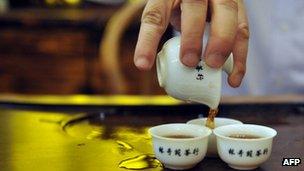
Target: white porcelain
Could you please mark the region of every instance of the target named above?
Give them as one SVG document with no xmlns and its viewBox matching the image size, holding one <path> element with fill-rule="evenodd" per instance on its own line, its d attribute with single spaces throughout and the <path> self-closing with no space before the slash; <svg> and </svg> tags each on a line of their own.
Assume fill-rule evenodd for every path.
<svg viewBox="0 0 304 171">
<path fill-rule="evenodd" d="M 274 129 L 265 126 L 250 124 L 238 124 L 232 125 L 222 126 L 214 129 L 214 133 L 216 136 L 218 153 L 221 159 L 224 161 L 232 168 L 240 170 L 249 170 L 254 169 L 258 167 L 269 158 L 272 150 L 272 146 L 273 140 L 277 133 Z M 251 139 L 246 139 L 230 138 L 229 136 L 234 134 L 244 134 L 258 136 L 263 138 Z"/>
<path fill-rule="evenodd" d="M 216 142 L 216 137 L 213 132 L 213 130 L 212 129 L 212 133 L 209 137 L 208 148 L 206 156 L 211 157 L 218 157 L 217 147 Z M 214 117 L 215 128 L 222 126 L 234 124 L 243 124 L 241 121 L 233 119 L 227 118 L 216 117 L 215 119 Z M 187 122 L 187 124 L 193 124 L 203 126 L 205 126 L 207 118 L 196 118 L 198 119 L 194 119 Z"/>
<path fill-rule="evenodd" d="M 149 133 L 151 134 L 152 138 L 153 148 L 156 158 L 167 168 L 178 170 L 188 169 L 193 167 L 201 161 L 205 156 L 207 151 L 208 139 L 209 135 L 211 134 L 211 130 L 209 128 L 196 125 L 192 125 L 183 123 L 177 123 L 173 124 L 166 124 L 153 127 L 149 129 Z M 190 135 L 194 138 L 186 138 L 182 139 L 176 138 L 167 138 L 168 135 Z"/>
<path fill-rule="evenodd" d="M 179 54 L 180 48 L 180 37 L 174 37 L 166 42 L 161 50 L 158 54 L 156 63 L 157 69 L 157 73 L 158 79 L 160 86 L 164 88 L 168 95 L 181 100 L 196 102 L 205 104 L 213 109 L 217 108 L 220 100 L 221 92 L 222 69 L 218 69 L 211 68 L 204 63 L 206 62 L 200 61 L 199 65 L 195 68 L 191 68 L 184 65 L 180 62 Z M 227 73 L 231 73 L 233 66 L 233 61 L 231 55 L 224 65 L 223 70 L 227 72 Z"/>
</svg>

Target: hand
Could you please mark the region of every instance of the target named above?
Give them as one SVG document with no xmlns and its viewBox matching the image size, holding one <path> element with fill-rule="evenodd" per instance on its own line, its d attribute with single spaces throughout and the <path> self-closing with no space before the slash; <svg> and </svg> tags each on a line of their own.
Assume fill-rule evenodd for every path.
<svg viewBox="0 0 304 171">
<path fill-rule="evenodd" d="M 248 23 L 243 0 L 156 0 L 148 0 L 142 16 L 142 21 L 139 34 L 134 57 L 134 62 L 137 67 L 142 70 L 149 70 L 152 66 L 154 62 L 159 42 L 170 21 L 177 30 L 181 31 L 181 45 L 180 58 L 182 63 L 189 67 L 195 67 L 198 63 L 202 53 L 202 41 L 207 15 L 207 8 L 211 13 L 211 27 L 210 36 L 205 51 L 203 52 L 207 65 L 214 68 L 220 68 L 224 63 L 232 51 L 234 58 L 234 65 L 233 70 L 228 79 L 229 84 L 233 87 L 237 87 L 240 85 L 246 70 L 246 61 L 247 55 L 249 34 Z"/>
</svg>

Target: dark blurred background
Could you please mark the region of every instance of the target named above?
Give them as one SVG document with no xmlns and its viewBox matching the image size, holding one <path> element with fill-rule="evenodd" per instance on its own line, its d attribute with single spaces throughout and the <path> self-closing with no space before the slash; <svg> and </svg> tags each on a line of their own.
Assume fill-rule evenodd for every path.
<svg viewBox="0 0 304 171">
<path fill-rule="evenodd" d="M 133 0 L 128 1 L 122 0 L 1 0 L 0 5 L 0 93 L 41 94 L 164 94 L 163 90 L 158 86 L 155 69 L 149 72 L 139 72 L 135 67 L 133 63 L 133 55 L 140 22 L 140 17 L 143 7 L 143 3 L 139 1 Z M 172 35 L 170 29 L 165 35 L 162 42 Z M 125 20 L 120 16 L 129 15 Z"/>
</svg>

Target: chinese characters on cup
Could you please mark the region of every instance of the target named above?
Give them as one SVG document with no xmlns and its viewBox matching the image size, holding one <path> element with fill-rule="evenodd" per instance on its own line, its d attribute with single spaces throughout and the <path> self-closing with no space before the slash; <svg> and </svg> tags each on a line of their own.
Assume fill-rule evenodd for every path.
<svg viewBox="0 0 304 171">
<path fill-rule="evenodd" d="M 228 154 L 234 156 L 234 155 L 238 155 L 240 157 L 252 157 L 254 156 L 259 157 L 263 155 L 267 155 L 268 153 L 268 148 L 256 150 L 257 151 L 251 150 L 241 150 L 243 149 L 236 150 L 232 148 L 231 147 L 228 151 Z"/>
<path fill-rule="evenodd" d="M 179 148 L 165 148 L 161 146 L 159 148 L 158 146 L 158 151 L 162 154 L 167 154 L 165 155 L 173 156 L 173 155 L 181 157 L 182 156 L 188 156 L 193 155 L 197 156 L 199 153 L 199 148 L 188 148 L 183 150 Z"/>
</svg>

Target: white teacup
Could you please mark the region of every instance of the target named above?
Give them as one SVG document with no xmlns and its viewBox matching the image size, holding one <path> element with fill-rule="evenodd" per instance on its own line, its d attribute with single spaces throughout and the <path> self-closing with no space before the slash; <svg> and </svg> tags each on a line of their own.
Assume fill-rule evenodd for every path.
<svg viewBox="0 0 304 171">
<path fill-rule="evenodd" d="M 273 138 L 275 137 L 277 133 L 274 129 L 264 126 L 257 125 L 251 124 L 238 124 L 234 125 L 230 125 L 219 127 L 214 129 L 214 134 L 216 135 L 217 143 L 217 147 L 220 158 L 228 164 L 232 168 L 242 170 L 250 170 L 256 168 L 268 159 L 271 153 L 272 149 Z M 259 138 L 247 139 L 233 138 L 229 137 L 232 135 L 247 135 L 261 137 Z"/>
<path fill-rule="evenodd" d="M 209 137 L 208 147 L 207 154 L 208 157 L 218 157 L 218 154 L 216 142 L 216 137 L 212 130 L 212 134 Z M 227 118 L 216 117 L 215 119 L 214 117 L 215 128 L 222 126 L 234 124 L 242 124 L 242 122 L 238 120 Z M 194 119 L 187 122 L 187 124 L 193 124 L 203 126 L 205 126 L 207 118 L 197 118 L 199 119 Z"/>
<path fill-rule="evenodd" d="M 158 79 L 160 86 L 164 88 L 168 95 L 181 100 L 190 101 L 206 104 L 213 109 L 217 108 L 220 100 L 221 92 L 222 69 L 217 69 L 211 68 L 206 65 L 204 61 L 200 61 L 199 65 L 195 68 L 191 68 L 184 65 L 180 62 L 179 54 L 180 50 L 180 37 L 174 37 L 166 42 L 161 50 L 158 54 L 156 63 L 157 69 L 157 73 Z M 233 61 L 231 55 L 224 65 L 223 70 L 227 72 L 227 73 L 231 73 L 233 66 Z"/>
<path fill-rule="evenodd" d="M 153 127 L 148 130 L 152 137 L 153 149 L 156 157 L 159 161 L 163 163 L 165 167 L 172 169 L 179 170 L 188 169 L 193 167 L 200 162 L 204 158 L 207 151 L 208 139 L 209 135 L 211 134 L 211 130 L 209 128 L 200 126 L 181 123 L 174 124 L 166 124 Z M 190 137 L 179 138 L 175 136 L 188 136 Z"/>
</svg>

